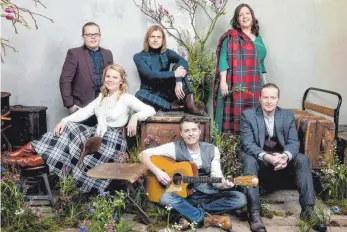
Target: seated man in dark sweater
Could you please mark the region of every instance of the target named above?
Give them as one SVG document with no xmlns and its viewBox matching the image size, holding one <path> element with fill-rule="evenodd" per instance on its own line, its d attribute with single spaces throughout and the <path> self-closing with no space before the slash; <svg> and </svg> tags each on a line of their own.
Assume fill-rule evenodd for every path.
<svg viewBox="0 0 347 232">
<path fill-rule="evenodd" d="M 278 107 L 280 92 L 279 88 L 275 84 L 269 83 L 262 87 L 259 101 L 261 105 L 255 108 L 244 111 L 241 116 L 241 125 L 240 129 L 242 144 L 242 149 L 240 153 L 240 157 L 242 162 L 243 175 L 257 175 L 266 172 L 270 177 L 275 178 L 287 177 L 292 171 L 295 175 L 295 182 L 300 193 L 299 201 L 302 208 L 300 219 L 310 221 L 315 216 L 314 212 L 315 196 L 312 177 L 310 169 L 309 160 L 306 155 L 299 153 L 299 142 L 296 129 L 294 115 L 292 111 Z M 262 232 L 266 231 L 265 227 L 260 216 L 259 186 L 255 188 L 245 188 L 243 192 L 247 195 L 250 228 L 254 232 Z"/>
<path fill-rule="evenodd" d="M 205 115 L 204 111 L 200 109 L 196 106 L 191 88 L 187 77 L 188 65 L 187 61 L 176 53 L 175 51 L 166 48 L 167 43 L 165 34 L 162 27 L 158 25 L 154 25 L 149 28 L 144 39 L 144 49 L 139 53 L 135 54 L 133 58 L 139 73 L 141 81 L 141 87 L 135 96 L 145 103 L 153 106 L 157 110 L 169 111 L 172 110 L 178 110 L 184 108 L 174 103 L 175 101 L 180 99 L 184 100 L 187 109 L 189 113 L 197 115 Z M 170 65 L 173 64 L 177 67 L 174 71 L 170 71 Z"/>
</svg>

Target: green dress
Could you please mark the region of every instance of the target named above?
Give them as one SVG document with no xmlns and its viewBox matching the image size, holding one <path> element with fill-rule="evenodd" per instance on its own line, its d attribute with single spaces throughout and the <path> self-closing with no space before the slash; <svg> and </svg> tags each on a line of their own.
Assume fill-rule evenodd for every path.
<svg viewBox="0 0 347 232">
<path fill-rule="evenodd" d="M 265 85 L 264 84 L 264 80 L 262 74 L 267 72 L 264 63 L 267 51 L 265 46 L 260 35 L 256 37 L 256 38 L 253 42 L 255 46 L 257 51 L 258 65 L 260 80 L 261 86 Z M 218 98 L 215 117 L 215 121 L 216 127 L 219 133 L 223 132 L 222 131 L 223 113 L 224 103 L 224 99 L 219 88 L 218 94 Z M 219 69 L 220 73 L 229 69 L 228 58 L 228 38 L 227 38 L 223 41 L 220 53 L 219 62 Z"/>
</svg>

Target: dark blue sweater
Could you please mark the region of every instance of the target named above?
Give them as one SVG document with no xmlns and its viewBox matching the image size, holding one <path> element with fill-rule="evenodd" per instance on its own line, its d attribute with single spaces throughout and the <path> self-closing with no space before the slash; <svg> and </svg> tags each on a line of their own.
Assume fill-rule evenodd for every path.
<svg viewBox="0 0 347 232">
<path fill-rule="evenodd" d="M 167 80 L 171 78 L 175 78 L 174 71 L 170 71 L 170 64 L 176 64 L 179 66 L 183 66 L 188 71 L 188 62 L 174 51 L 169 49 L 167 49 L 164 53 L 160 54 L 160 50 L 151 50 L 148 52 L 141 51 L 141 52 L 134 55 L 133 59 L 135 63 L 140 76 L 141 81 L 141 85 L 154 85 L 153 81 L 157 83 L 163 81 Z M 182 81 L 182 78 L 176 78 L 176 81 Z"/>
</svg>

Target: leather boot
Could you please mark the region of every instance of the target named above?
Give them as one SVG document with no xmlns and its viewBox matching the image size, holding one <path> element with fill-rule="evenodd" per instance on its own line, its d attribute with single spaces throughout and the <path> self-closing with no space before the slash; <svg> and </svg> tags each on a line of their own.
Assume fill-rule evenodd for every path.
<svg viewBox="0 0 347 232">
<path fill-rule="evenodd" d="M 261 218 L 259 210 L 252 210 L 250 214 L 249 215 L 249 220 L 250 228 L 252 232 L 266 232 L 266 229 L 264 224 Z"/>
<path fill-rule="evenodd" d="M 184 105 L 180 105 L 176 103 L 170 103 L 171 107 L 171 109 L 169 110 L 174 111 L 179 111 L 184 110 L 185 106 Z"/>
<path fill-rule="evenodd" d="M 215 226 L 213 227 L 218 227 L 225 230 L 230 230 L 232 227 L 231 221 L 229 217 L 227 216 L 219 215 L 215 215 L 207 214 L 208 216 L 204 218 L 204 227 Z"/>
<path fill-rule="evenodd" d="M 33 147 L 32 146 L 31 142 L 28 143 L 19 149 L 15 151 L 10 153 L 9 156 L 10 157 L 25 157 L 30 155 L 37 154 Z"/>
<path fill-rule="evenodd" d="M 204 112 L 204 110 L 198 108 L 195 103 L 194 98 L 192 92 L 191 94 L 187 94 L 185 98 L 185 101 L 187 109 L 190 114 L 192 114 L 200 116 L 207 116 L 206 112 Z"/>
<path fill-rule="evenodd" d="M 189 221 L 187 220 L 183 217 L 180 218 L 178 224 L 182 227 L 179 229 L 185 230 L 186 228 L 187 230 L 190 225 Z"/>
<path fill-rule="evenodd" d="M 45 163 L 41 156 L 39 155 L 29 155 L 25 157 L 5 157 L 2 159 L 2 163 L 4 164 L 11 165 L 17 164 L 22 167 L 34 167 L 45 164 Z"/>
</svg>

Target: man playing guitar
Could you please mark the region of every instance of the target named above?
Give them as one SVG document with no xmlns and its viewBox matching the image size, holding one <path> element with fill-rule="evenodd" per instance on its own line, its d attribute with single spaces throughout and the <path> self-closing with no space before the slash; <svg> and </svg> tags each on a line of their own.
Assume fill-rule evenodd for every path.
<svg viewBox="0 0 347 232">
<path fill-rule="evenodd" d="M 245 195 L 241 192 L 230 190 L 235 184 L 229 180 L 224 178 L 221 168 L 220 159 L 220 153 L 217 147 L 211 144 L 204 142 L 198 142 L 201 134 L 200 123 L 196 117 L 184 116 L 180 121 L 180 132 L 182 140 L 176 142 L 172 142 L 153 148 L 147 149 L 140 153 L 139 157 L 142 163 L 144 163 L 155 176 L 158 181 L 161 185 L 168 186 L 173 182 L 172 178 L 160 168 L 154 164 L 151 159 L 155 156 L 161 156 L 173 159 L 178 162 L 187 161 L 194 162 L 198 169 L 198 173 L 199 177 L 214 178 L 213 180 L 221 179 L 220 183 L 215 183 L 218 181 L 213 181 L 213 183 L 194 183 L 192 186 L 192 194 L 186 198 L 183 197 L 174 192 L 165 192 L 160 197 L 159 203 L 164 206 L 172 207 L 185 218 L 179 221 L 183 228 L 188 228 L 188 221 L 198 223 L 198 225 L 211 226 L 215 226 L 227 230 L 231 229 L 231 222 L 229 216 L 217 215 L 212 214 L 220 214 L 234 211 L 243 207 L 247 204 Z"/>
</svg>

